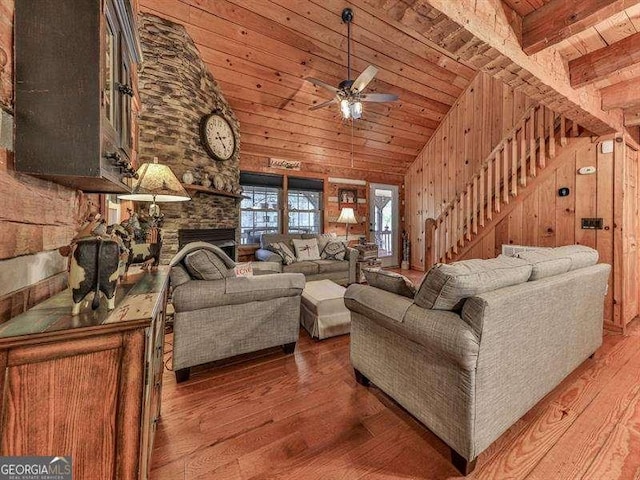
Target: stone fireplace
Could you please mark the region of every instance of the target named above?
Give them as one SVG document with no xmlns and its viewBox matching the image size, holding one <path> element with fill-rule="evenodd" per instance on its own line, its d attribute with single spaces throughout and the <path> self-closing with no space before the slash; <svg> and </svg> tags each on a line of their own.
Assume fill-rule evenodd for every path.
<svg viewBox="0 0 640 480">
<path fill-rule="evenodd" d="M 197 241 L 202 241 L 210 243 L 219 247 L 232 259 L 236 259 L 236 229 L 232 228 L 217 228 L 213 229 L 180 229 L 178 233 L 179 235 L 179 249 L 189 243 Z"/>
<path fill-rule="evenodd" d="M 140 139 L 138 164 L 149 161 L 156 155 L 160 162 L 169 165 L 178 178 L 182 177 L 188 170 L 195 176 L 195 183 L 199 183 L 205 173 L 227 192 L 235 193 L 239 192 L 239 130 L 238 121 L 209 70 L 202 60 L 196 46 L 183 26 L 150 14 L 142 14 L 140 18 L 140 32 L 144 61 L 139 77 L 139 87 L 141 102 L 141 110 L 139 119 Z M 239 199 L 200 191 L 190 191 L 192 201 L 160 204 L 164 217 L 161 263 L 166 264 L 180 248 L 180 231 L 227 229 L 235 233 L 235 241 L 239 243 Z M 214 161 L 202 147 L 199 133 L 202 117 L 218 109 L 229 120 L 236 135 L 238 147 L 233 157 L 225 162 Z"/>
</svg>

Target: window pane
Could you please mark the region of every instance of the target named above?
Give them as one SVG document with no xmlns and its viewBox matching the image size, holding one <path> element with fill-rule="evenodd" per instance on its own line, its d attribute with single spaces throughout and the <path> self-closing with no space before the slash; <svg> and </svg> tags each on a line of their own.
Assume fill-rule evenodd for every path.
<svg viewBox="0 0 640 480">
<path fill-rule="evenodd" d="M 288 195 L 289 217 L 289 233 L 321 233 L 321 192 L 313 191 L 290 191 Z"/>
<path fill-rule="evenodd" d="M 248 197 L 243 199 L 241 203 L 241 244 L 256 244 L 260 242 L 260 236 L 265 233 L 280 233 L 280 211 L 279 200 L 280 193 L 278 188 L 259 186 L 243 186 L 243 196 Z"/>
</svg>

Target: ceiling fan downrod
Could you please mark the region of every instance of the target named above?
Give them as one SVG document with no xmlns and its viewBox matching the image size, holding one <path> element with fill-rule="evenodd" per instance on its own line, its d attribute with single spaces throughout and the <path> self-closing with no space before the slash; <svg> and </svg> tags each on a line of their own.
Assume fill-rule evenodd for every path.
<svg viewBox="0 0 640 480">
<path fill-rule="evenodd" d="M 347 27 L 348 38 L 347 49 L 348 53 L 347 62 L 347 82 L 351 82 L 351 23 L 354 16 L 353 11 L 349 8 L 344 8 L 341 16 L 343 23 L 346 23 Z"/>
</svg>

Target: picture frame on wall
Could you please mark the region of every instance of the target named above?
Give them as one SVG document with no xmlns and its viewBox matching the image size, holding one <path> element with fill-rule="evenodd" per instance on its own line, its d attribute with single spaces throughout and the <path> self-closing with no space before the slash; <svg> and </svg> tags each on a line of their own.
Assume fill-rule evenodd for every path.
<svg viewBox="0 0 640 480">
<path fill-rule="evenodd" d="M 355 208 L 357 203 L 357 189 L 339 189 L 338 194 L 338 198 L 339 208 L 350 207 Z"/>
</svg>

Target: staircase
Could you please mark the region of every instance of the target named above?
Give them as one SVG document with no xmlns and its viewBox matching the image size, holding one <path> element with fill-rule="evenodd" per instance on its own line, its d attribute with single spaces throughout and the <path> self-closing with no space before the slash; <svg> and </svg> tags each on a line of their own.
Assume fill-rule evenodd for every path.
<svg viewBox="0 0 640 480">
<path fill-rule="evenodd" d="M 571 140 L 567 135 L 568 123 L 572 123 L 570 135 L 577 137 L 580 129 L 577 124 L 566 121 L 565 117 L 542 105 L 537 105 L 528 109 L 514 128 L 509 132 L 504 137 L 488 156 L 471 180 L 457 197 L 446 205 L 437 219 L 426 219 L 425 230 L 425 266 L 427 270 L 436 263 L 445 263 L 454 261 L 460 257 L 488 230 L 504 217 L 519 195 L 525 192 L 527 187 L 548 169 L 553 166 L 554 162 Z"/>
</svg>

